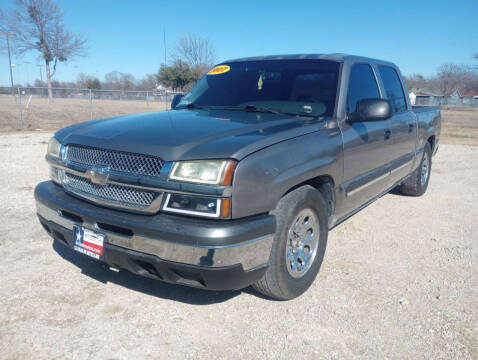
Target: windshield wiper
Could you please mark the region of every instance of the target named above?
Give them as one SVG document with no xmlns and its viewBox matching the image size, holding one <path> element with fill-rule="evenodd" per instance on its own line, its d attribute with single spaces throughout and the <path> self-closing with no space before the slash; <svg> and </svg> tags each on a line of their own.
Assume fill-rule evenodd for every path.
<svg viewBox="0 0 478 360">
<path fill-rule="evenodd" d="M 182 106 L 177 106 L 176 109 L 203 109 L 206 107 L 199 105 L 198 105 L 194 103 L 187 103 L 189 104 L 180 105 Z"/>
<path fill-rule="evenodd" d="M 304 113 L 286 112 L 271 108 L 260 106 L 253 105 L 251 104 L 243 106 L 206 106 L 198 105 L 194 103 L 187 103 L 189 104 L 182 105 L 181 108 L 194 109 L 222 110 L 244 111 L 249 112 L 259 112 L 270 113 L 280 115 L 294 116 L 305 117 L 316 117 L 318 116 L 311 115 Z"/>
<path fill-rule="evenodd" d="M 318 117 L 316 116 L 305 113 L 286 112 L 275 109 L 260 106 L 252 105 L 247 105 L 245 106 L 229 106 L 223 107 L 220 109 L 229 110 L 243 111 L 258 112 L 264 112 L 282 115 L 294 116 L 305 117 Z"/>
<path fill-rule="evenodd" d="M 245 106 L 227 106 L 222 108 L 222 109 L 227 110 L 241 111 L 260 112 L 264 112 L 283 115 L 287 113 L 282 112 L 279 110 L 253 105 L 247 105 Z"/>
<path fill-rule="evenodd" d="M 194 103 L 189 103 L 185 106 L 189 109 L 202 109 L 205 107 L 196 104 Z"/>
</svg>

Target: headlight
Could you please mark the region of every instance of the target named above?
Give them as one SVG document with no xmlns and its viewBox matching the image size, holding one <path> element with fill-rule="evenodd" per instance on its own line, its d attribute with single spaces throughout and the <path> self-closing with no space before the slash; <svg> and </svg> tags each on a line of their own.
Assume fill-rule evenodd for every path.
<svg viewBox="0 0 478 360">
<path fill-rule="evenodd" d="M 170 174 L 169 179 L 174 180 L 213 185 L 231 185 L 232 177 L 235 165 L 235 160 L 197 160 L 195 161 L 181 161 L 175 163 Z"/>
<path fill-rule="evenodd" d="M 61 143 L 54 137 L 52 137 L 49 142 L 48 145 L 47 150 L 47 154 L 48 154 L 54 157 L 61 158 Z"/>
<path fill-rule="evenodd" d="M 170 212 L 180 213 L 184 214 L 218 218 L 220 217 L 224 218 L 229 216 L 230 204 L 230 198 L 223 199 L 204 197 L 179 194 L 167 194 L 166 200 L 163 207 L 163 211 Z"/>
<path fill-rule="evenodd" d="M 56 183 L 60 185 L 61 185 L 62 181 L 63 170 L 53 166 L 50 166 L 50 178 Z"/>
</svg>

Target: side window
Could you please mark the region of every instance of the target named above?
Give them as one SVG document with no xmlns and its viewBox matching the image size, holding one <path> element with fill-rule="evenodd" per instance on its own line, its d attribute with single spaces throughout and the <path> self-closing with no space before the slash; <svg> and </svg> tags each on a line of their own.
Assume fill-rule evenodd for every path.
<svg viewBox="0 0 478 360">
<path fill-rule="evenodd" d="M 353 112 L 356 110 L 357 102 L 362 99 L 373 98 L 378 98 L 380 97 L 378 88 L 375 77 L 372 70 L 371 66 L 367 64 L 354 64 L 352 67 L 349 80 L 349 84 L 347 100 L 348 111 Z"/>
<path fill-rule="evenodd" d="M 403 111 L 407 109 L 407 105 L 404 94 L 402 86 L 398 75 L 395 69 L 391 67 L 387 66 L 379 66 L 379 72 L 383 82 L 386 94 L 386 98 L 391 102 L 392 108 L 394 112 L 399 112 Z"/>
</svg>

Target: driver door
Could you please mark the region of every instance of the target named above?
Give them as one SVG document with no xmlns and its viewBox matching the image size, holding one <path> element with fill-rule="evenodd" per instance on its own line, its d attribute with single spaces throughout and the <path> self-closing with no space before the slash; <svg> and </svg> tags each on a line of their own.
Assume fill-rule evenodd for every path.
<svg viewBox="0 0 478 360">
<path fill-rule="evenodd" d="M 391 128 L 390 120 L 354 122 L 350 123 L 344 120 L 342 127 L 344 150 L 344 191 L 347 199 L 344 203 L 344 214 L 354 210 L 387 189 L 389 185 L 389 167 L 391 152 Z M 370 64 L 358 63 L 351 66 L 347 99 L 347 113 L 355 112 L 358 100 L 380 98 L 380 92 L 374 72 Z"/>
</svg>

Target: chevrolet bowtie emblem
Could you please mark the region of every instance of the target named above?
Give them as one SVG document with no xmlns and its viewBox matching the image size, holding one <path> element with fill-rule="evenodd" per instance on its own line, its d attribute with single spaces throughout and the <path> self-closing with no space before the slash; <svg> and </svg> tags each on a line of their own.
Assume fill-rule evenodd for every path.
<svg viewBox="0 0 478 360">
<path fill-rule="evenodd" d="M 109 176 L 109 172 L 110 168 L 106 166 L 95 166 L 90 169 L 90 170 L 86 171 L 86 176 L 90 179 L 92 183 L 100 185 L 104 185 L 107 183 Z"/>
</svg>

